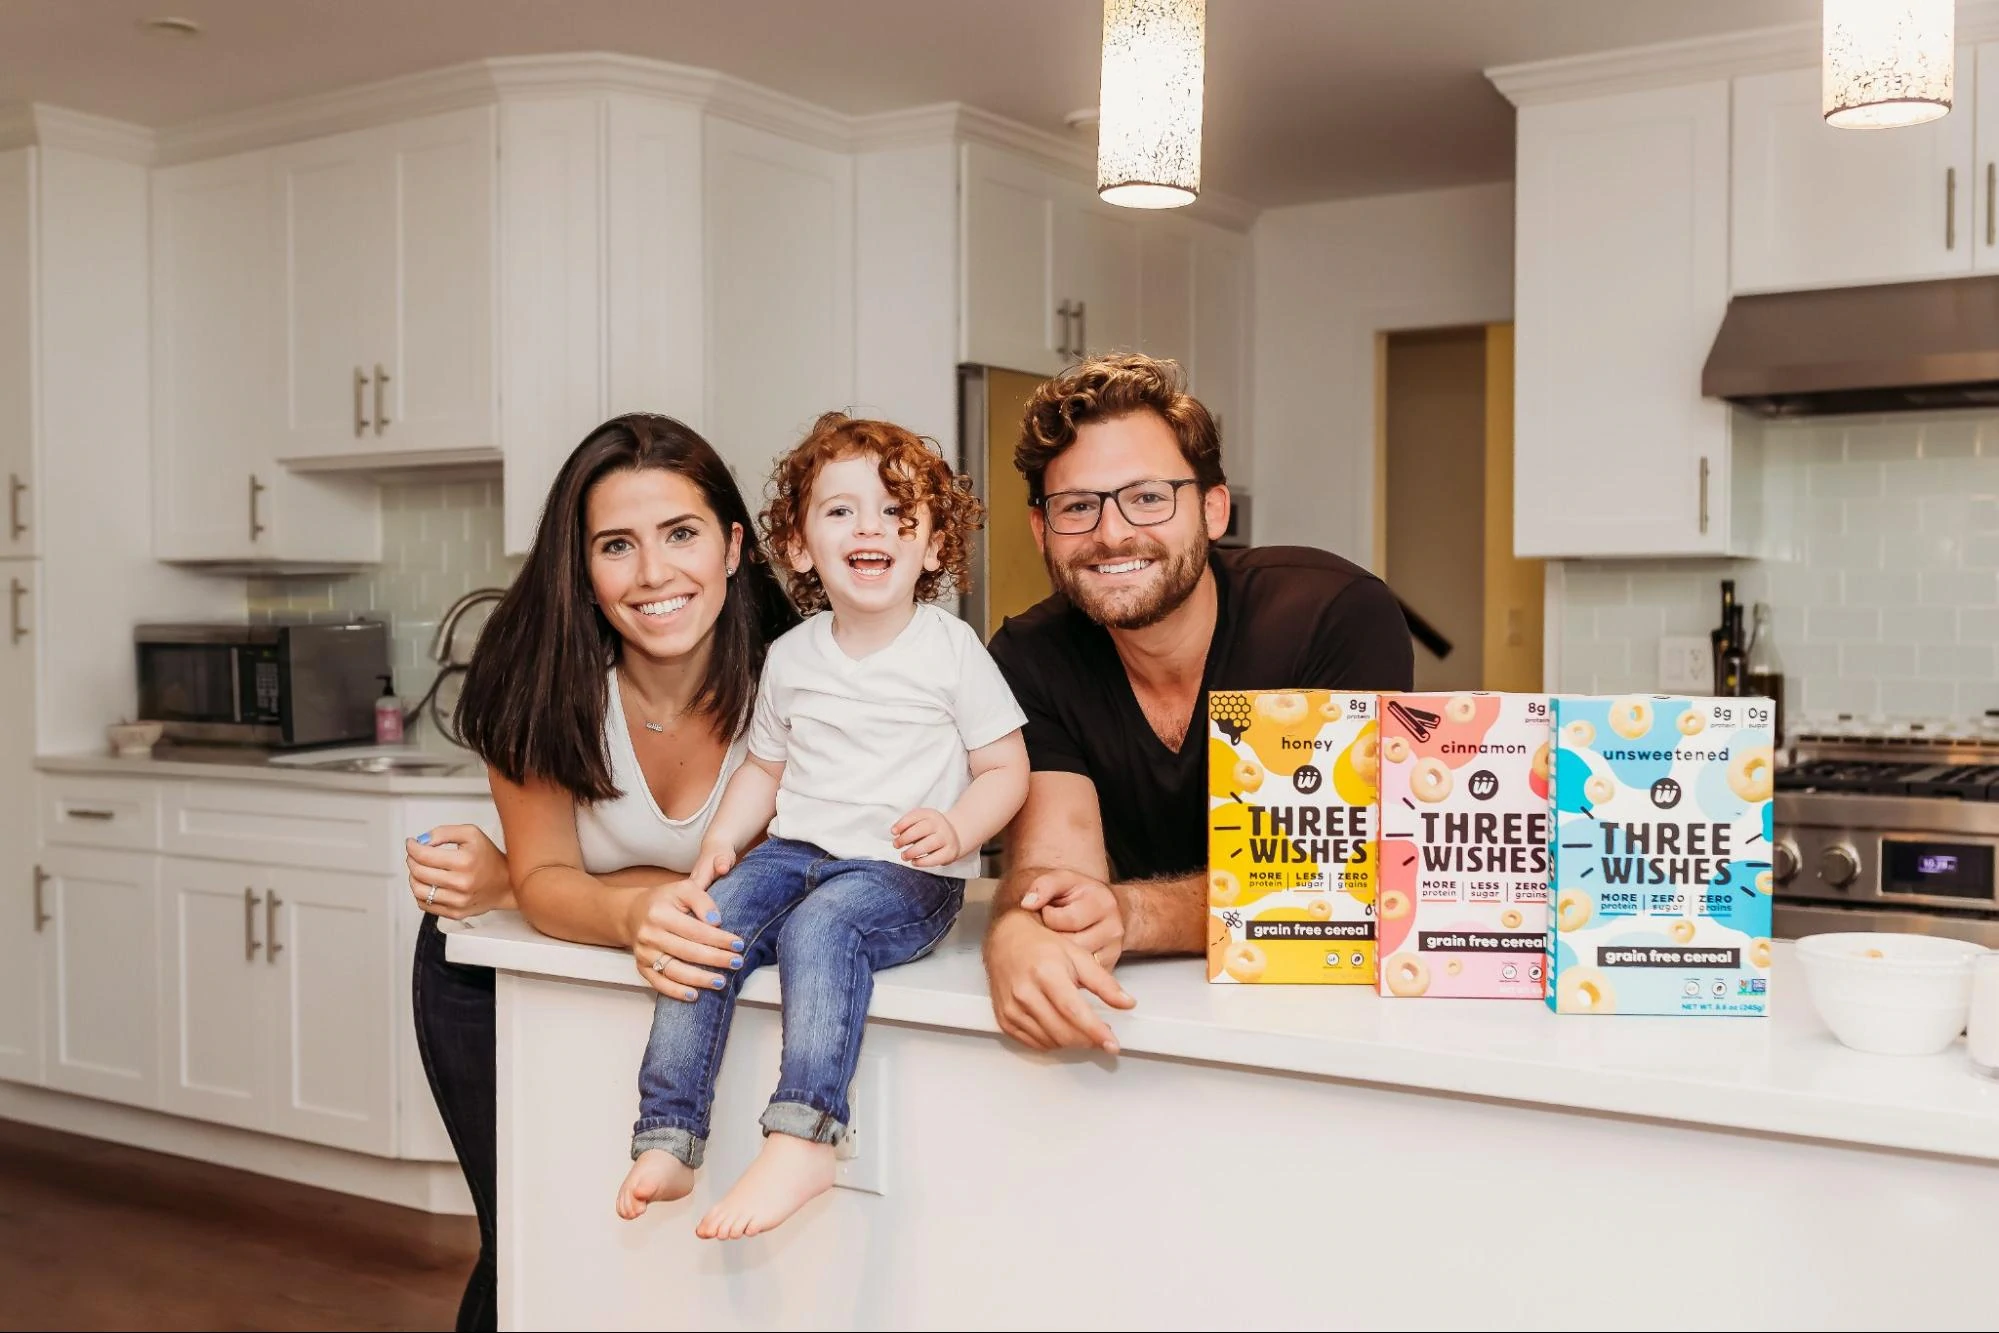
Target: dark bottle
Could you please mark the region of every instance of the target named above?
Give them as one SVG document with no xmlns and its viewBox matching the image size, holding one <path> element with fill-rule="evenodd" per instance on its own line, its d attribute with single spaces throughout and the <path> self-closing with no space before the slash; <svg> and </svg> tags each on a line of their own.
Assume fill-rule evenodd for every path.
<svg viewBox="0 0 1999 1333">
<path fill-rule="evenodd" d="M 1728 609 L 1728 619 L 1716 684 L 1716 694 L 1728 697 L 1738 697 L 1744 694 L 1747 671 L 1747 661 L 1742 624 L 1742 607 L 1732 604 Z"/>
<path fill-rule="evenodd" d="M 1734 580 L 1722 580 L 1721 585 L 1721 614 L 1719 624 L 1710 634 L 1712 692 L 1717 695 L 1731 695 L 1733 691 L 1724 687 L 1725 669 L 1724 658 L 1729 646 L 1737 609 Z"/>
<path fill-rule="evenodd" d="M 1757 603 L 1754 608 L 1754 615 L 1745 670 L 1743 692 L 1749 696 L 1770 698 L 1774 706 L 1773 739 L 1775 744 L 1782 745 L 1783 741 L 1785 679 L 1777 657 L 1771 631 L 1771 609 L 1766 603 Z"/>
</svg>

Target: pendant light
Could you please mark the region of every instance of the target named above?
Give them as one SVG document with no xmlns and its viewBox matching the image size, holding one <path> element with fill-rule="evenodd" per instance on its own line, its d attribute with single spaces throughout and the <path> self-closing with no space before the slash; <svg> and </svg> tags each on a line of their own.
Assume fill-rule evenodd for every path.
<svg viewBox="0 0 1999 1333">
<path fill-rule="evenodd" d="M 1823 115 L 1828 125 L 1845 129 L 1881 129 L 1915 125 L 1947 115 L 1953 102 L 1955 41 L 1953 0 L 1823 0 Z"/>
<path fill-rule="evenodd" d="M 1204 75 L 1205 0 L 1104 0 L 1097 191 L 1107 203 L 1136 208 L 1171 208 L 1191 203 L 1199 196 Z"/>
</svg>

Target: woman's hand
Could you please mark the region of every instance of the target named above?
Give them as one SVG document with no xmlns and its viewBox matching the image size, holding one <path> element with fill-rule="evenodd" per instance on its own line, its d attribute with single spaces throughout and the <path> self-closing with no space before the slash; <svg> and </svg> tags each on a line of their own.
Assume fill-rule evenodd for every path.
<svg viewBox="0 0 1999 1333">
<path fill-rule="evenodd" d="M 660 994 L 682 1001 L 696 1001 L 702 993 L 720 990 L 725 984 L 723 974 L 741 968 L 744 940 L 720 927 L 720 912 L 705 890 L 692 879 L 661 885 L 633 896 L 629 932 L 634 960 L 641 976 Z"/>
<path fill-rule="evenodd" d="M 460 919 L 515 905 L 505 857 L 482 830 L 473 825 L 444 825 L 405 842 L 411 893 L 423 911 L 445 918 Z"/>
</svg>

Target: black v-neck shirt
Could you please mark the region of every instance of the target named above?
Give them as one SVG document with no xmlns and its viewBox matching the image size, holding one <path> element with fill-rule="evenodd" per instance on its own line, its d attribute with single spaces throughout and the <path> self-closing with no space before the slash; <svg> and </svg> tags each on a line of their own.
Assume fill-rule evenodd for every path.
<svg viewBox="0 0 1999 1333">
<path fill-rule="evenodd" d="M 1413 651 L 1408 627 L 1395 597 L 1381 580 L 1336 555 L 1303 546 L 1213 550 L 1210 561 L 1218 589 L 1217 620 L 1191 725 L 1178 753 L 1166 748 L 1145 718 L 1108 632 L 1057 593 L 1020 616 L 1009 618 L 991 639 L 990 650 L 1028 720 L 1024 732 L 1033 770 L 1081 773 L 1097 786 L 1108 857 L 1121 880 L 1180 875 L 1204 870 L 1207 859 L 1207 691 L 1316 688 L 1364 691 L 1408 690 L 1412 685 Z"/>
</svg>

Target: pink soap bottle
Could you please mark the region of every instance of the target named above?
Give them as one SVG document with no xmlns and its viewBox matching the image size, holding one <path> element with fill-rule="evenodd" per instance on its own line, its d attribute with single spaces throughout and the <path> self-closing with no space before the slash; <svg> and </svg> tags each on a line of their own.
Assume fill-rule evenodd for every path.
<svg viewBox="0 0 1999 1333">
<path fill-rule="evenodd" d="M 374 711 L 374 733 L 376 744 L 401 744 L 404 740 L 404 716 L 399 698 L 394 694 L 392 676 L 384 675 L 378 678 L 384 683 L 384 691 L 376 701 Z"/>
</svg>

